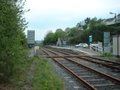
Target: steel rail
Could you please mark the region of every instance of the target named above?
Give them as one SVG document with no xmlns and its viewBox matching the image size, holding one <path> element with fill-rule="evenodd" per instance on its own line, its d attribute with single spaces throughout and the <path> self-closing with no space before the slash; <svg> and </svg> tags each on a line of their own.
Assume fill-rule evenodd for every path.
<svg viewBox="0 0 120 90">
<path fill-rule="evenodd" d="M 108 63 L 103 62 L 99 61 L 95 61 L 89 58 L 85 58 L 88 56 L 84 57 L 85 56 L 81 57 L 76 57 L 82 59 L 83 59 L 87 61 L 92 62 L 98 64 L 100 64 L 109 68 L 114 69 L 120 70 L 120 68 L 115 66 L 113 66 Z"/>
<path fill-rule="evenodd" d="M 120 85 L 120 79 L 113 77 L 107 74 L 101 72 L 93 69 L 89 67 L 79 63 L 74 60 L 72 60 L 69 58 L 65 58 L 65 59 L 75 63 L 93 72 L 101 76 L 105 77 L 105 78 L 110 80 L 114 82 L 115 83 Z"/>
<path fill-rule="evenodd" d="M 52 61 L 53 60 L 58 64 L 64 68 L 66 70 L 70 72 L 68 73 L 72 73 L 71 74 L 75 76 L 73 77 L 76 77 L 82 84 L 84 86 L 89 90 L 97 90 L 94 86 L 89 84 L 86 80 L 82 79 L 81 77 L 76 74 L 71 70 L 57 61 L 55 58 L 51 57 Z M 49 54 L 47 51 L 43 50 L 48 56 Z"/>
<path fill-rule="evenodd" d="M 109 79 L 114 82 L 118 84 L 120 84 L 120 79 L 116 78 L 113 77 L 109 75 L 98 71 L 86 66 L 79 63 L 74 60 L 73 60 L 69 58 L 65 58 L 65 59 L 73 62 L 91 71 L 101 76 L 103 76 L 108 79 Z M 52 56 L 51 58 L 53 58 Z"/>
<path fill-rule="evenodd" d="M 69 54 L 68 52 L 63 52 L 63 51 L 56 51 L 56 52 L 60 52 L 60 53 L 66 54 L 65 56 L 59 56 L 57 57 L 57 56 L 52 56 L 57 58 L 62 58 L 63 57 L 64 58 L 64 57 L 76 57 L 76 58 L 83 59 L 87 61 L 92 62 L 92 63 L 100 64 L 106 67 L 111 68 L 112 69 L 120 70 L 120 67 L 113 66 L 113 64 L 117 64 L 120 65 L 120 63 L 118 63 L 113 61 L 104 60 L 105 59 L 95 58 L 95 57 L 92 57 L 88 55 L 75 55 L 73 54 L 73 55 Z M 97 61 L 92 60 L 92 58 L 94 59 L 97 60 Z M 109 62 L 109 63 L 105 63 L 105 62 Z M 88 57 L 89 59 L 85 58 Z M 101 61 L 104 61 L 104 62 L 101 62 Z M 98 60 L 100 60 L 98 61 Z M 91 59 L 90 59 L 91 58 Z M 110 63 L 110 64 L 109 64 Z"/>
<path fill-rule="evenodd" d="M 49 58 L 53 57 L 54 58 L 62 58 L 69 57 L 74 58 L 85 57 L 87 55 L 48 55 L 50 56 L 47 55 L 43 57 Z"/>
<path fill-rule="evenodd" d="M 90 58 L 99 60 L 107 62 L 116 64 L 120 65 L 120 63 L 119 62 L 111 61 L 108 60 L 95 57 L 88 56 L 86 56 Z"/>
<path fill-rule="evenodd" d="M 118 62 L 112 61 L 106 60 L 108 59 L 103 59 L 91 56 L 87 55 L 85 56 L 93 59 L 97 59 L 98 60 L 107 62 L 115 64 L 120 65 L 120 63 Z M 74 55 L 76 54 L 71 52 L 68 53 L 67 51 L 63 49 L 60 50 L 61 51 L 57 51 L 62 53 L 62 50 L 64 51 L 64 55 L 66 53 L 68 55 L 70 53 L 70 54 L 74 54 Z M 78 53 L 78 55 L 79 55 L 79 54 Z"/>
</svg>

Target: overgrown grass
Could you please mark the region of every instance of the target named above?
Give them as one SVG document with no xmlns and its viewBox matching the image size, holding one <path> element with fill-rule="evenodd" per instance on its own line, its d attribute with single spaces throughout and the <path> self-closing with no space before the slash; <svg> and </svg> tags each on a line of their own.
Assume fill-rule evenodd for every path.
<svg viewBox="0 0 120 90">
<path fill-rule="evenodd" d="M 102 55 L 100 56 L 104 57 L 108 57 L 108 58 L 113 56 L 112 53 L 102 53 Z"/>
<path fill-rule="evenodd" d="M 21 63 L 17 66 L 15 67 L 18 68 L 18 72 L 17 70 L 15 73 L 11 78 L 11 84 L 10 87 L 13 88 L 9 90 L 22 90 L 23 87 L 25 83 L 27 78 L 27 74 L 34 59 L 35 58 L 24 58 L 23 62 Z"/>
<path fill-rule="evenodd" d="M 64 90 L 64 84 L 62 80 L 56 75 L 53 69 L 52 65 L 50 65 L 46 59 L 40 58 L 36 56 L 32 58 L 24 58 L 23 62 L 22 62 L 17 66 L 15 67 L 18 68 L 18 72 L 17 70 L 14 75 L 11 78 L 11 82 L 7 84 L 3 85 L 0 85 L 0 89 L 2 87 L 7 89 L 5 90 L 26 90 L 28 89 L 24 89 L 24 87 L 27 83 L 29 89 L 29 87 L 33 90 Z M 28 74 L 30 71 L 30 67 L 31 69 L 32 64 L 34 64 L 33 70 L 31 75 L 30 76 L 30 77 L 33 76 L 31 77 L 33 78 L 29 78 Z M 31 84 L 30 85 L 28 84 L 30 81 Z M 28 80 L 29 82 L 27 82 Z"/>
<path fill-rule="evenodd" d="M 37 58 L 34 59 L 37 61 L 34 75 L 33 86 L 33 90 L 63 90 L 64 88 L 63 87 L 63 83 L 54 72 L 52 67 L 48 62 L 46 59 L 41 58 L 41 59 L 37 57 Z"/>
</svg>

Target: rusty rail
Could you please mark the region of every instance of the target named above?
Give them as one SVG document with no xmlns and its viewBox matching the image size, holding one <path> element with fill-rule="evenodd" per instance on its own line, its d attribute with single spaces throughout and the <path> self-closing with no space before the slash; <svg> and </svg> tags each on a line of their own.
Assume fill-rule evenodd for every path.
<svg viewBox="0 0 120 90">
<path fill-rule="evenodd" d="M 57 52 L 59 52 L 65 54 L 65 55 L 62 55 L 62 56 L 58 55 L 57 56 L 50 56 L 54 58 L 64 58 L 64 57 L 70 57 L 70 58 L 79 58 L 80 59 L 86 60 L 93 63 L 100 64 L 106 67 L 111 68 L 111 69 L 115 69 L 120 71 L 120 67 L 118 67 L 112 64 L 117 64 L 119 66 L 120 65 L 120 63 L 114 62 L 114 61 L 108 61 L 108 60 L 100 59 L 100 58 L 93 57 L 88 55 L 74 55 L 74 54 L 71 54 L 67 52 L 63 52 L 62 49 L 60 50 L 59 51 L 57 50 Z M 98 61 L 95 61 L 91 59 L 94 59 Z M 50 58 L 49 55 L 48 58 Z M 104 61 L 104 62 L 101 62 L 101 61 Z M 85 57 L 88 57 L 88 58 Z M 51 50 L 50 51 L 51 51 Z M 55 52 L 54 52 L 55 53 Z M 89 58 L 89 59 L 88 58 Z"/>
<path fill-rule="evenodd" d="M 92 86 L 86 81 L 72 71 L 68 68 L 63 65 L 60 65 L 60 64 L 57 60 L 57 58 L 64 58 L 66 60 L 70 61 L 79 65 L 83 67 L 92 72 L 96 73 L 96 74 L 109 80 L 118 85 L 120 85 L 120 79 L 116 78 L 113 77 L 109 75 L 98 71 L 86 66 L 81 64 L 77 62 L 72 60 L 73 59 L 68 58 L 69 56 L 74 57 L 82 57 L 78 55 L 70 55 L 58 56 L 60 55 L 56 56 L 57 55 L 54 56 L 50 55 L 50 53 L 45 50 L 42 50 L 49 56 L 47 57 L 51 58 L 56 62 L 61 66 L 63 67 L 74 75 L 75 75 L 75 77 L 79 79 L 85 87 L 86 87 L 90 90 L 95 90 L 97 89 L 93 86 Z M 52 53 L 53 53 L 53 52 L 49 51 Z M 54 52 L 54 53 L 55 53 L 56 52 Z"/>
<path fill-rule="evenodd" d="M 116 78 L 104 73 L 100 72 L 89 67 L 81 64 L 77 62 L 67 58 L 65 58 L 65 59 L 73 62 L 91 71 L 101 76 L 105 77 L 105 78 L 110 80 L 114 82 L 115 82 L 115 83 L 120 85 L 120 79 Z"/>
<path fill-rule="evenodd" d="M 68 71 L 70 72 L 68 73 L 72 73 L 71 74 L 75 76 L 73 77 L 76 77 L 81 83 L 82 81 L 82 85 L 83 85 L 89 90 L 98 90 L 92 85 L 91 85 L 86 81 L 80 77 L 71 70 L 57 61 L 56 59 L 50 56 L 49 57 L 53 58 L 51 59 L 54 60 L 57 64 L 61 66 Z M 48 56 L 50 54 L 47 52 L 47 51 L 43 50 Z"/>
</svg>

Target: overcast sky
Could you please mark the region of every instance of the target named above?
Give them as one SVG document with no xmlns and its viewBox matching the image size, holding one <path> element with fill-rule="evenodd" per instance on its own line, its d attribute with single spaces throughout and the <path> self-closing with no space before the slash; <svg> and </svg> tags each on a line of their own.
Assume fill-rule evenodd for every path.
<svg viewBox="0 0 120 90">
<path fill-rule="evenodd" d="M 26 0 L 25 9 L 30 9 L 30 11 L 25 14 L 25 19 L 26 17 L 27 22 L 29 22 L 28 27 L 25 32 L 28 30 L 35 30 L 35 39 L 38 40 L 43 40 L 47 32 L 51 30 L 54 31 L 59 28 L 62 28 L 63 30 L 67 27 L 73 27 L 79 22 L 84 20 L 85 18 L 89 17 L 93 18 L 94 17 L 105 19 L 103 18 L 110 18 L 115 16 L 108 13 L 111 12 L 113 12 L 117 14 L 119 14 L 120 12 L 120 0 Z"/>
</svg>

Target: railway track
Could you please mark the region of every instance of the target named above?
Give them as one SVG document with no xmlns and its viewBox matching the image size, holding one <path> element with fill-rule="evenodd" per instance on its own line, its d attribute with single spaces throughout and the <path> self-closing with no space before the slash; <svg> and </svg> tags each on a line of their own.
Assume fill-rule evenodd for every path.
<svg viewBox="0 0 120 90">
<path fill-rule="evenodd" d="M 72 50 L 69 50 L 68 51 L 64 49 L 54 49 L 54 48 L 52 48 L 54 50 L 58 52 L 65 54 L 65 55 L 68 55 L 68 56 L 65 56 L 65 57 L 75 57 L 80 59 L 85 60 L 96 64 L 102 65 L 106 67 L 111 68 L 111 69 L 114 69 L 114 70 L 119 72 L 120 71 L 120 63 L 114 61 L 109 61 L 109 60 L 101 59 L 102 58 L 92 57 L 92 56 L 84 55 L 84 53 L 81 54 L 81 53 L 77 53 L 72 51 Z M 57 57 L 57 56 L 56 57 Z M 64 56 L 63 57 L 64 57 Z"/>
<path fill-rule="evenodd" d="M 82 63 L 88 65 L 86 66 L 92 67 L 99 71 L 106 73 L 112 76 L 120 79 L 120 64 L 119 63 L 102 59 L 98 58 L 96 60 L 96 57 L 92 57 L 87 55 L 83 55 L 83 52 L 81 56 L 80 54 L 82 53 L 78 54 L 75 54 L 73 51 L 69 50 L 70 51 L 59 49 L 54 49 L 52 47 L 52 53 L 53 51 L 54 50 L 54 54 L 57 50 L 57 52 L 62 53 L 64 54 L 62 55 L 57 55 L 57 54 L 54 56 L 51 57 L 61 58 L 59 57 L 63 58 L 61 57 L 74 58 L 72 59 L 78 61 L 78 63 Z M 51 51 L 51 47 L 50 49 L 47 49 Z M 114 63 L 112 65 L 112 62 Z M 117 66 L 115 65 L 118 64 Z"/>
<path fill-rule="evenodd" d="M 82 83 L 84 87 L 85 87 L 89 90 L 120 90 L 119 87 L 120 89 L 120 79 L 116 78 L 113 77 L 109 75 L 95 70 L 89 67 L 79 63 L 75 61 L 75 57 L 74 59 L 69 57 L 62 57 L 56 58 L 58 57 L 53 57 L 54 54 L 54 56 L 58 55 L 56 56 L 61 56 L 65 54 L 66 53 L 62 54 L 64 53 L 61 54 L 57 52 L 47 49 L 43 49 L 41 50 L 45 53 L 56 62 L 61 66 L 67 70 L 78 79 L 78 82 L 79 80 L 81 84 Z M 81 88 L 80 90 L 82 90 Z"/>
</svg>

